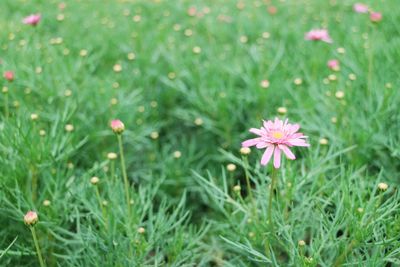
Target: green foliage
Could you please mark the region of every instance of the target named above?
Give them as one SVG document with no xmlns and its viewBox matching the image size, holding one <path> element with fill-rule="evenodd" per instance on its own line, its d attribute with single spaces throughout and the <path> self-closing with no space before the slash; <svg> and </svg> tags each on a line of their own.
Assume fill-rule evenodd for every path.
<svg viewBox="0 0 400 267">
<path fill-rule="evenodd" d="M 29 209 L 39 212 L 39 222 L 35 227 L 46 266 L 391 266 L 400 265 L 400 197 L 397 190 L 400 163 L 399 67 L 399 8 L 395 0 L 368 1 L 369 7 L 383 13 L 382 22 L 371 24 L 368 14 L 357 14 L 352 9 L 353 1 L 288 0 L 284 1 L 188 0 L 67 0 L 65 9 L 55 0 L 1 0 L 0 5 L 0 71 L 13 70 L 15 81 L 0 80 L 0 186 L 0 266 L 38 266 L 35 247 L 28 227 L 23 224 L 23 216 Z M 249 156 L 239 154 L 240 143 L 251 136 L 247 129 L 260 126 L 260 120 L 276 117 L 288 117 L 290 121 L 300 123 L 311 144 L 309 149 L 294 149 L 297 159 L 293 161 L 284 160 L 273 195 L 272 226 L 267 212 L 272 167 L 259 165 L 261 153 L 254 148 Z M 122 136 L 130 188 L 131 205 L 126 201 L 117 139 L 107 124 L 114 118 L 121 119 L 127 128 Z M 304 41 L 304 33 L 312 29 L 327 27 L 334 43 Z M 42 13 L 42 21 L 35 27 L 22 24 L 23 17 L 35 12 Z M 329 59 L 339 59 L 340 71 L 329 70 L 326 65 Z M 389 184 L 387 191 L 378 189 L 380 181 Z M 111 151 L 119 155 L 115 161 L 106 157 Z M 226 165 L 235 163 L 236 171 L 228 171 Z M 89 182 L 94 175 L 101 181 L 95 185 Z M 279 114 L 278 107 L 286 107 L 287 114 Z M 263 80 L 270 81 L 267 89 L 260 85 Z M 196 11 L 194 17 L 187 14 L 193 6 Z M 272 15 L 271 6 L 276 7 L 277 13 Z"/>
</svg>

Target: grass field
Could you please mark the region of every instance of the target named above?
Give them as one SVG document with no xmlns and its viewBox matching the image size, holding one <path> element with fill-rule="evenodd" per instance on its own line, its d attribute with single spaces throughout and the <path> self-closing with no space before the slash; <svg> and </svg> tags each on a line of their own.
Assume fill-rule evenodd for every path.
<svg viewBox="0 0 400 267">
<path fill-rule="evenodd" d="M 262 266 L 400 266 L 400 196 L 397 188 L 400 183 L 400 64 L 400 8 L 397 0 L 364 1 L 369 8 L 367 13 L 355 13 L 352 0 L 73 0 L 63 2 L 52 0 L 0 0 L 0 70 L 2 74 L 0 100 L 0 266 Z M 274 168 L 275 158 L 265 165 L 260 163 L 265 149 L 252 148 L 248 155 L 241 142 L 255 137 L 249 128 L 260 128 L 263 120 L 274 120 L 275 116 L 300 125 L 310 147 L 290 147 L 297 159 L 289 161 L 283 154 L 280 168 Z M 305 35 L 313 29 L 327 29 L 330 40 L 306 40 Z M 110 128 L 110 121 L 120 119 L 126 129 L 121 133 L 113 133 L 123 128 Z M 22 22 L 30 14 L 41 14 L 40 21 Z M 373 22 L 369 17 L 379 11 L 383 19 Z M 273 132 L 277 148 L 283 132 Z"/>
</svg>

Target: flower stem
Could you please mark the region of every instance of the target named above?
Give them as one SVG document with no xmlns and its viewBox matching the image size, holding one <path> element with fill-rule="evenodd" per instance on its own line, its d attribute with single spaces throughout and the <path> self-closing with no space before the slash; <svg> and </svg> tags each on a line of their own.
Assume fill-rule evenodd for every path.
<svg viewBox="0 0 400 267">
<path fill-rule="evenodd" d="M 4 110 L 6 119 L 8 119 L 9 115 L 9 110 L 8 97 L 8 93 L 5 93 L 5 96 L 4 103 L 5 101 L 4 106 Z"/>
<path fill-rule="evenodd" d="M 127 210 L 128 214 L 127 219 L 127 234 L 130 241 L 129 242 L 129 253 L 130 257 L 133 257 L 133 252 L 131 242 L 132 238 L 133 240 L 133 235 L 131 227 L 131 206 L 130 202 L 129 185 L 126 169 L 124 154 L 123 146 L 122 142 L 122 138 L 121 134 L 117 134 L 118 141 L 120 154 L 121 168 L 124 181 L 125 194 L 126 198 Z"/>
<path fill-rule="evenodd" d="M 102 214 L 106 230 L 108 230 L 108 226 L 107 219 L 106 211 L 102 202 L 98 186 L 95 186 L 96 195 L 100 206 L 102 211 Z"/>
<path fill-rule="evenodd" d="M 373 48 L 374 29 L 374 25 L 371 25 L 370 28 L 370 36 L 368 36 L 369 40 L 368 45 L 369 43 L 368 52 L 368 67 L 367 86 L 368 94 L 370 97 L 371 93 L 373 69 L 373 61 L 374 53 Z"/>
<path fill-rule="evenodd" d="M 118 140 L 120 154 L 121 164 L 122 173 L 124 181 L 125 193 L 127 205 L 128 213 L 129 218 L 131 218 L 130 198 L 129 191 L 129 184 L 127 176 L 126 168 L 125 163 L 124 154 L 122 142 L 122 137 L 119 133 L 117 136 Z"/>
<path fill-rule="evenodd" d="M 32 196 L 32 201 L 35 202 L 37 198 L 37 194 L 38 180 L 37 173 L 36 169 L 34 165 L 32 165 L 31 168 L 31 173 L 32 177 L 31 182 L 32 182 L 31 186 Z"/>
<path fill-rule="evenodd" d="M 258 215 L 257 214 L 256 208 L 256 204 L 253 196 L 252 189 L 250 183 L 250 181 L 248 169 L 248 160 L 246 155 L 245 157 L 244 155 L 243 160 L 245 164 L 245 176 L 247 188 L 248 195 L 252 203 L 254 216 Z"/>
<path fill-rule="evenodd" d="M 30 228 L 33 238 L 37 253 L 40 265 L 40 267 L 45 267 L 45 264 L 42 257 L 40 247 L 37 239 L 36 232 L 34 226 L 31 226 Z"/>
<path fill-rule="evenodd" d="M 110 163 L 111 167 L 110 166 L 111 170 L 111 180 L 114 185 L 115 183 L 115 163 L 113 159 Z"/>
<path fill-rule="evenodd" d="M 271 183 L 269 191 L 269 199 L 267 219 L 268 219 L 268 224 L 271 230 L 271 235 L 274 235 L 274 226 L 272 216 L 272 203 L 274 192 L 274 191 L 276 180 L 277 171 L 274 167 L 271 174 Z M 267 257 L 270 257 L 271 255 L 269 247 L 270 247 L 272 238 L 268 237 L 267 237 L 265 245 L 265 250 Z"/>
<path fill-rule="evenodd" d="M 274 167 L 271 174 L 271 183 L 269 191 L 269 197 L 268 214 L 268 219 L 271 230 L 273 233 L 273 227 L 274 227 L 272 215 L 272 204 L 274 192 L 275 186 L 276 181 L 277 171 Z"/>
</svg>

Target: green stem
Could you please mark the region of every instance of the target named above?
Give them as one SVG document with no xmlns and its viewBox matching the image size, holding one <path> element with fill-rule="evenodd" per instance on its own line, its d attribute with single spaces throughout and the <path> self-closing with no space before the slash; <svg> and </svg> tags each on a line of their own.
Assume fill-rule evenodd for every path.
<svg viewBox="0 0 400 267">
<path fill-rule="evenodd" d="M 110 165 L 111 172 L 110 170 L 111 176 L 111 180 L 114 185 L 115 183 L 115 163 L 113 159 L 110 163 L 111 167 Z"/>
<path fill-rule="evenodd" d="M 129 239 L 132 240 L 133 236 L 131 226 L 131 208 L 129 190 L 129 184 L 127 176 L 124 154 L 122 142 L 122 137 L 119 133 L 117 136 L 118 140 L 120 155 L 121 162 L 121 166 L 124 182 L 125 191 L 127 206 L 127 210 L 128 214 L 127 219 L 127 234 Z M 133 257 L 133 252 L 131 244 L 131 241 L 129 243 L 129 253 L 130 257 Z"/>
<path fill-rule="evenodd" d="M 119 149 L 120 153 L 121 165 L 121 167 L 124 181 L 125 193 L 128 210 L 128 215 L 130 219 L 131 217 L 130 201 L 129 188 L 129 184 L 127 176 L 126 167 L 125 163 L 123 147 L 122 142 L 122 137 L 121 135 L 117 135 L 118 139 Z"/>
<path fill-rule="evenodd" d="M 374 25 L 370 26 L 370 36 L 368 36 L 369 40 L 368 45 L 369 43 L 368 51 L 369 49 L 368 60 L 368 68 L 367 87 L 369 97 L 371 94 L 372 79 L 373 69 L 373 46 L 374 30 L 373 26 Z"/>
<path fill-rule="evenodd" d="M 269 200 L 267 217 L 269 226 L 271 230 L 271 235 L 274 235 L 274 226 L 272 216 L 272 203 L 274 192 L 274 191 L 276 180 L 277 171 L 274 167 L 271 174 L 271 183 L 269 191 Z M 268 237 L 267 237 L 265 245 L 265 251 L 268 258 L 270 258 L 270 254 L 271 255 L 269 247 L 272 242 L 271 243 L 272 238 Z"/>
<path fill-rule="evenodd" d="M 35 202 L 37 198 L 37 194 L 38 180 L 37 173 L 36 169 L 34 165 L 32 165 L 31 168 L 31 172 L 32 178 L 31 182 L 32 182 L 31 188 L 32 192 L 32 201 Z"/>
<path fill-rule="evenodd" d="M 274 227 L 272 215 L 272 204 L 274 192 L 275 185 L 276 181 L 277 171 L 274 167 L 271 174 L 271 183 L 269 191 L 269 197 L 268 214 L 268 219 L 271 230 L 273 233 L 273 227 Z"/>
<path fill-rule="evenodd" d="M 7 120 L 9 116 L 9 110 L 8 97 L 8 93 L 3 94 L 5 95 L 5 100 L 3 101 L 5 101 L 4 106 L 5 116 Z"/>
<path fill-rule="evenodd" d="M 33 238 L 37 253 L 39 261 L 41 267 L 45 267 L 45 264 L 42 257 L 41 252 L 37 238 L 34 226 L 31 226 L 30 228 Z"/>
<path fill-rule="evenodd" d="M 108 229 L 107 218 L 106 211 L 102 202 L 99 190 L 97 185 L 93 185 L 95 186 L 96 195 L 100 206 L 102 211 L 102 214 L 106 230 Z"/>
<path fill-rule="evenodd" d="M 257 214 L 256 208 L 256 204 L 254 199 L 250 182 L 249 174 L 248 169 L 248 160 L 246 155 L 245 157 L 244 155 L 243 160 L 245 164 L 245 176 L 247 188 L 248 194 L 250 199 L 252 203 L 254 216 L 258 215 Z"/>
</svg>

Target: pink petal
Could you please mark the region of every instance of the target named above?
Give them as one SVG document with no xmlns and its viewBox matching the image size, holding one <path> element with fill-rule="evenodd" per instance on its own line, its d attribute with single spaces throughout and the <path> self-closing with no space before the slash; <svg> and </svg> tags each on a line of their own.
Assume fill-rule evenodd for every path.
<svg viewBox="0 0 400 267">
<path fill-rule="evenodd" d="M 299 130 L 300 129 L 300 125 L 298 124 L 294 124 L 293 126 L 292 124 L 289 130 L 289 133 L 292 134 L 293 134 Z"/>
<path fill-rule="evenodd" d="M 274 125 L 272 121 L 268 120 L 269 121 L 263 121 L 263 125 L 265 129 L 270 130 Z"/>
<path fill-rule="evenodd" d="M 261 149 L 266 147 L 272 144 L 265 142 L 262 141 L 256 144 L 256 148 Z"/>
<path fill-rule="evenodd" d="M 280 130 L 283 126 L 283 121 L 276 117 L 275 119 L 274 126 L 276 128 L 280 128 Z"/>
<path fill-rule="evenodd" d="M 274 146 L 273 145 L 269 145 L 271 146 L 268 146 L 264 153 L 262 157 L 261 162 L 262 165 L 266 165 L 270 160 L 274 150 Z"/>
<path fill-rule="evenodd" d="M 256 128 L 252 128 L 248 131 L 257 135 L 258 135 L 262 136 L 263 132 L 262 130 Z"/>
<path fill-rule="evenodd" d="M 292 160 L 296 159 L 295 155 L 292 152 L 287 146 L 283 145 L 279 145 L 278 147 L 283 151 L 287 158 L 291 159 Z"/>
<path fill-rule="evenodd" d="M 247 140 L 243 142 L 242 143 L 242 147 L 247 147 L 254 146 L 258 143 L 262 141 L 260 138 L 255 138 Z"/>
<path fill-rule="evenodd" d="M 311 146 L 307 143 L 306 142 L 306 141 L 302 139 L 292 139 L 290 140 L 286 143 L 292 146 L 301 146 L 306 147 Z"/>
<path fill-rule="evenodd" d="M 301 133 L 293 133 L 290 137 L 291 139 L 295 139 L 303 137 L 307 137 L 305 136 Z"/>
<path fill-rule="evenodd" d="M 275 169 L 280 168 L 281 160 L 281 151 L 278 146 L 276 146 L 274 152 L 274 162 L 273 162 Z"/>
</svg>

